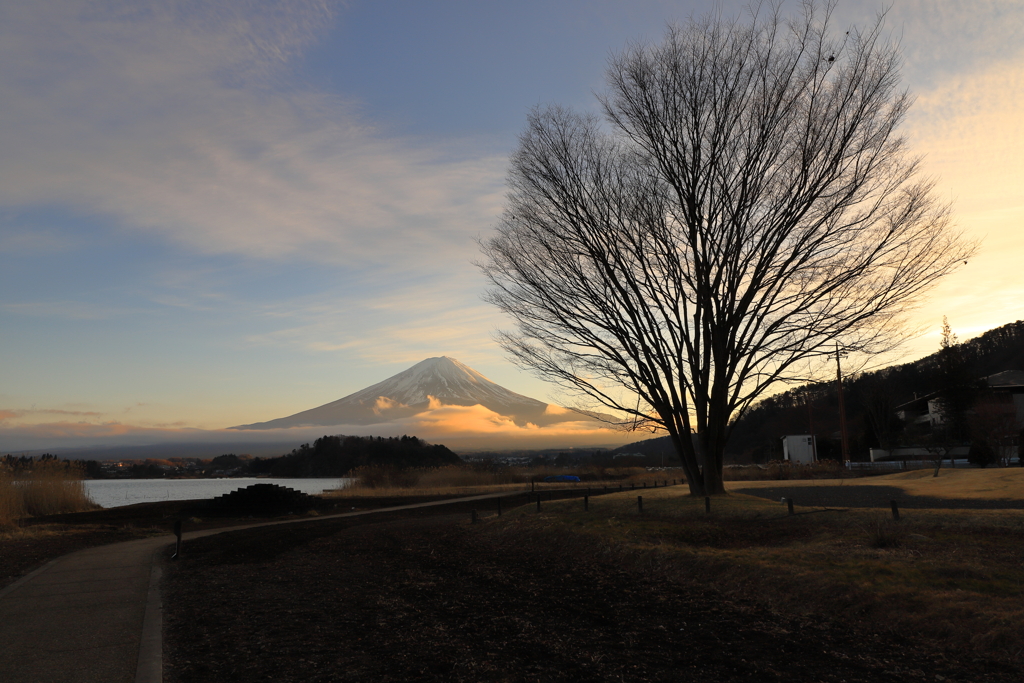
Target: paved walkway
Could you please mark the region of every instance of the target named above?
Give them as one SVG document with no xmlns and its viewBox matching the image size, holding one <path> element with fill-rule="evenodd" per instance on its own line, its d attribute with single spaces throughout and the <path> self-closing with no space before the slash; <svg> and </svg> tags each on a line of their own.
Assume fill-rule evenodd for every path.
<svg viewBox="0 0 1024 683">
<path fill-rule="evenodd" d="M 171 540 L 164 536 L 87 549 L 59 558 L 5 589 L 0 598 L 0 679 L 6 683 L 69 683 L 102 681 L 130 683 L 135 680 L 141 635 L 155 552 Z"/>
<path fill-rule="evenodd" d="M 162 679 L 162 620 L 159 589 L 161 569 L 156 554 L 174 540 L 173 534 L 92 548 L 66 555 L 47 564 L 0 591 L 0 683 L 159 683 Z M 519 492 L 504 492 L 477 496 L 318 517 L 246 525 L 184 534 L 185 539 L 262 526 L 302 523 L 512 496 Z"/>
</svg>

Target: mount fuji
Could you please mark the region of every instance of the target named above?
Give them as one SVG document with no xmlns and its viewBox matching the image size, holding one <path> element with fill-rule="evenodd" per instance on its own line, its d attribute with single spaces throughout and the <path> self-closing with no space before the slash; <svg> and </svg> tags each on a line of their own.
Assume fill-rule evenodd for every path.
<svg viewBox="0 0 1024 683">
<path fill-rule="evenodd" d="M 231 427 L 235 430 L 260 430 L 312 426 L 377 424 L 413 416 L 441 406 L 482 406 L 523 426 L 530 423 L 539 427 L 560 422 L 589 421 L 598 418 L 549 404 L 511 391 L 491 381 L 478 372 L 454 359 L 442 356 L 424 360 L 386 380 L 324 405 L 270 421 Z"/>
</svg>

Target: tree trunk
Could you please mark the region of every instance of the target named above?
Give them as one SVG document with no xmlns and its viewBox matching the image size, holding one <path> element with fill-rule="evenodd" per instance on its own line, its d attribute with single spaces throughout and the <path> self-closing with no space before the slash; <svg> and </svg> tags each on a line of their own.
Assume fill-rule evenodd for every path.
<svg viewBox="0 0 1024 683">
<path fill-rule="evenodd" d="M 669 435 L 682 464 L 691 496 L 701 497 L 705 496 L 703 479 L 697 461 L 696 454 L 693 448 L 692 440 L 687 439 L 685 444 L 683 439 L 676 431 Z"/>
<path fill-rule="evenodd" d="M 705 464 L 703 470 L 704 490 L 706 495 L 719 495 L 725 493 L 724 482 L 720 466 L 721 460 L 721 455 L 710 456 L 706 455 Z"/>
</svg>

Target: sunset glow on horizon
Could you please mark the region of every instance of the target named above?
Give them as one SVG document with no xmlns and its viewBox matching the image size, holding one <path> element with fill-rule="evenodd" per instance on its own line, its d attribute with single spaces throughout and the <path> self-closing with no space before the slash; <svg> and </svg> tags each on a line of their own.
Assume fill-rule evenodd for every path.
<svg viewBox="0 0 1024 683">
<path fill-rule="evenodd" d="M 432 356 L 451 355 L 514 392 L 563 406 L 574 400 L 507 362 L 491 335 L 509 322 L 482 299 L 477 240 L 491 233 L 503 206 L 508 158 L 533 106 L 554 103 L 596 113 L 608 57 L 633 41 L 660 41 L 667 23 L 718 9 L 726 16 L 744 14 L 746 1 L 578 0 L 550 3 L 365 2 L 204 3 L 43 0 L 0 7 L 0 97 L 4 102 L 0 163 L 0 453 L 97 445 L 243 439 L 227 426 L 273 420 L 334 401 Z M 907 362 L 937 350 L 943 315 L 962 341 L 1024 317 L 1024 43 L 1024 6 L 1016 0 L 953 2 L 843 0 L 835 10 L 834 31 L 871 24 L 880 10 L 905 57 L 903 84 L 916 99 L 903 127 L 910 147 L 968 238 L 982 243 L 976 256 L 936 287 L 912 314 L 903 352 L 877 362 Z M 622 444 L 649 436 L 613 432 L 587 420 L 522 427 L 483 407 L 438 404 L 412 418 L 349 429 L 348 434 L 416 435 L 448 446 Z M 282 441 L 308 439 L 318 428 L 274 433 Z M 782 12 L 797 14 L 801 3 L 787 0 Z"/>
</svg>

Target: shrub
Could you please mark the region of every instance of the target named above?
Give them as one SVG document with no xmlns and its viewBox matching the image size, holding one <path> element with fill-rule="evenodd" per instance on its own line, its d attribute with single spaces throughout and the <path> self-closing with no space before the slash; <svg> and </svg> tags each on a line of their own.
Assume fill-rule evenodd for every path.
<svg viewBox="0 0 1024 683">
<path fill-rule="evenodd" d="M 359 487 L 374 489 L 401 488 L 411 488 L 416 486 L 420 478 L 420 473 L 412 469 L 401 469 L 390 466 L 362 466 L 353 470 L 350 476 L 357 480 Z"/>
<path fill-rule="evenodd" d="M 20 487 L 16 485 L 14 474 L 10 468 L 0 465 L 0 529 L 9 528 L 15 525 L 18 519 L 24 515 L 24 505 Z"/>
<path fill-rule="evenodd" d="M 888 519 L 884 519 L 878 521 L 867 529 L 870 547 L 878 549 L 887 549 L 898 548 L 902 546 L 906 539 L 906 529 L 898 523 Z"/>
<path fill-rule="evenodd" d="M 996 462 L 997 458 L 995 451 L 986 441 L 977 441 L 971 445 L 968 456 L 968 461 L 972 464 L 979 467 L 984 468 Z"/>
<path fill-rule="evenodd" d="M 814 463 L 800 464 L 777 460 L 771 462 L 766 466 L 753 465 L 745 466 L 727 466 L 724 470 L 724 480 L 731 481 L 774 480 L 807 479 L 824 479 L 841 478 L 848 475 L 848 471 L 836 460 L 820 460 Z"/>
</svg>

